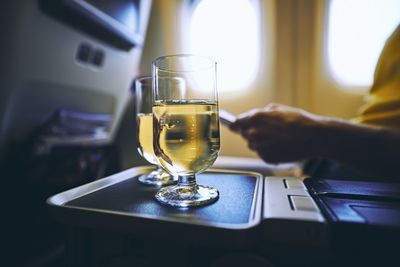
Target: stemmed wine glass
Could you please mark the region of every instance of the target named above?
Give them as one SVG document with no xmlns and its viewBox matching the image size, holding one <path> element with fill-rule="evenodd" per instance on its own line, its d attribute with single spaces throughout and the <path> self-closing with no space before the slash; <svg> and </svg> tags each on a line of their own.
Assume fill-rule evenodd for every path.
<svg viewBox="0 0 400 267">
<path fill-rule="evenodd" d="M 198 206 L 218 200 L 219 193 L 217 189 L 206 185 L 197 185 L 196 180 L 196 174 L 204 171 L 212 165 L 217 157 L 220 147 L 220 139 L 217 92 L 216 87 L 216 62 L 206 57 L 191 55 L 173 55 L 158 58 L 152 63 L 153 79 L 153 117 L 154 137 L 153 141 L 155 155 L 163 168 L 172 175 L 178 177 L 178 184 L 160 189 L 156 194 L 156 199 L 164 204 L 177 207 Z M 161 80 L 173 77 L 178 78 L 185 81 L 186 91 L 180 91 L 173 88 L 174 84 L 166 84 Z"/>
<path fill-rule="evenodd" d="M 140 155 L 150 163 L 157 166 L 157 168 L 149 173 L 139 176 L 139 181 L 145 184 L 159 186 L 172 184 L 177 182 L 177 178 L 164 171 L 160 166 L 157 158 L 154 153 L 153 146 L 153 126 L 152 103 L 153 99 L 152 86 L 152 77 L 148 76 L 149 77 L 142 77 L 135 80 L 136 113 L 137 127 L 137 144 Z M 179 88 L 179 83 L 177 83 L 177 87 Z"/>
</svg>

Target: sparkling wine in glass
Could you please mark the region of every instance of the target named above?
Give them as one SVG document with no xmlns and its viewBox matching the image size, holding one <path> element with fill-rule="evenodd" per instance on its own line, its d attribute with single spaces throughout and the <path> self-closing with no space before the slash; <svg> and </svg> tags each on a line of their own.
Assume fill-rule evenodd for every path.
<svg viewBox="0 0 400 267">
<path fill-rule="evenodd" d="M 217 158 L 220 146 L 220 140 L 218 106 L 216 83 L 216 62 L 208 58 L 192 55 L 175 55 L 157 58 L 153 63 L 153 119 L 154 135 L 153 144 L 155 154 L 162 167 L 172 175 L 178 177 L 178 184 L 163 188 L 157 192 L 156 199 L 164 204 L 179 207 L 197 206 L 213 202 L 218 199 L 219 194 L 217 189 L 206 185 L 197 185 L 196 180 L 196 174 L 204 171 L 212 165 Z M 186 90 L 181 91 L 173 89 L 173 84 L 166 85 L 162 80 L 169 77 L 176 77 L 184 81 Z"/>
<path fill-rule="evenodd" d="M 177 178 L 164 171 L 160 166 L 157 158 L 154 153 L 153 146 L 153 124 L 152 103 L 153 99 L 152 92 L 152 77 L 142 77 L 135 80 L 136 113 L 137 125 L 137 145 L 139 154 L 150 163 L 158 167 L 149 173 L 139 176 L 139 181 L 145 184 L 158 186 L 169 185 L 177 182 Z"/>
</svg>

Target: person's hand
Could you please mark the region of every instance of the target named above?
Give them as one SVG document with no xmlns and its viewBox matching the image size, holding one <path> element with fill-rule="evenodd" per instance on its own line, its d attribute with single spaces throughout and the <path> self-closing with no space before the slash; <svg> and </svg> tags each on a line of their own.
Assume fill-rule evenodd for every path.
<svg viewBox="0 0 400 267">
<path fill-rule="evenodd" d="M 317 137 L 315 131 L 319 123 L 323 121 L 324 117 L 312 114 L 303 110 L 279 104 L 268 104 L 265 108 L 252 110 L 243 114 L 239 115 L 237 120 L 230 126 L 231 129 L 240 133 L 248 142 L 249 148 L 257 152 L 260 157 L 267 162 L 273 163 L 288 162 L 302 160 L 314 156 L 313 153 Z"/>
</svg>

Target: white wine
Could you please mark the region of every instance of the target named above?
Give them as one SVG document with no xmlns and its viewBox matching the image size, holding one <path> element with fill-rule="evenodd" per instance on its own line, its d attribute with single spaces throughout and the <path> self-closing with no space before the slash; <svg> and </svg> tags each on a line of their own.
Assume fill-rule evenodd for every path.
<svg viewBox="0 0 400 267">
<path fill-rule="evenodd" d="M 141 156 L 145 158 L 149 163 L 156 165 L 159 163 L 154 153 L 153 144 L 153 118 L 152 113 L 138 113 L 137 116 L 138 138 L 138 150 Z"/>
<path fill-rule="evenodd" d="M 212 102 L 199 100 L 191 100 L 187 101 L 159 101 L 153 106 L 154 122 L 154 147 L 158 160 L 163 167 L 173 174 L 182 176 L 191 175 L 203 171 L 212 165 L 217 157 L 220 146 L 218 109 L 217 104 Z"/>
</svg>

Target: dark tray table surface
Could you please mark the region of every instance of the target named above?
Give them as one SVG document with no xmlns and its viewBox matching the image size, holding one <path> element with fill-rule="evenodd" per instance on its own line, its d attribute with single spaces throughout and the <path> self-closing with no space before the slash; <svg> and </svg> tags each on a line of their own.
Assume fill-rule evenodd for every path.
<svg viewBox="0 0 400 267">
<path fill-rule="evenodd" d="M 205 206 L 180 209 L 166 206 L 158 203 L 154 196 L 159 188 L 141 184 L 136 178 L 142 174 L 148 172 L 153 168 L 145 166 L 133 168 L 115 175 L 72 189 L 48 199 L 48 203 L 60 213 L 67 209 L 72 209 L 105 215 L 109 221 L 118 216 L 143 218 L 169 222 L 190 224 L 232 229 L 246 229 L 254 226 L 260 222 L 261 218 L 262 176 L 256 173 L 224 170 L 213 170 L 197 175 L 197 183 L 212 186 L 218 188 L 220 196 L 216 202 Z"/>
</svg>

